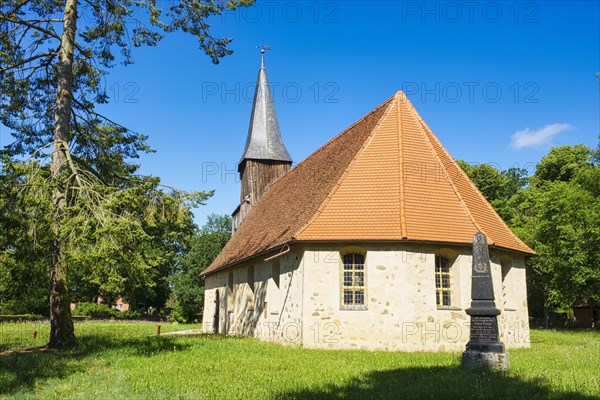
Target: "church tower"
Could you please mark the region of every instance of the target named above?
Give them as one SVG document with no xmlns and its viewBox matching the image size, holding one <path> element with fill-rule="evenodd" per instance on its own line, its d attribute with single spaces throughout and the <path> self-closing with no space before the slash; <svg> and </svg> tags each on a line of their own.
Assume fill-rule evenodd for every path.
<svg viewBox="0 0 600 400">
<path fill-rule="evenodd" d="M 289 171 L 292 163 L 291 157 L 283 143 L 272 96 L 267 78 L 264 60 L 264 51 L 270 48 L 264 46 L 261 50 L 261 63 L 255 88 L 252 110 L 245 148 L 238 167 L 241 183 L 240 203 L 232 215 L 232 230 L 235 232 L 249 211 L 258 201 L 269 185 Z"/>
</svg>

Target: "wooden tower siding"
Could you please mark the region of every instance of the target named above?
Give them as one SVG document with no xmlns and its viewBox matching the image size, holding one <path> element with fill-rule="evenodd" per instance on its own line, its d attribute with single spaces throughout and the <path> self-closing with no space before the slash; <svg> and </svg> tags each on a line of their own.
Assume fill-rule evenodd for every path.
<svg viewBox="0 0 600 400">
<path fill-rule="evenodd" d="M 240 202 L 244 202 L 247 196 L 250 202 L 251 206 L 254 206 L 269 185 L 276 180 L 285 174 L 290 170 L 290 162 L 259 160 L 245 160 L 241 173 L 241 189 Z"/>
<path fill-rule="evenodd" d="M 269 185 L 287 173 L 290 169 L 292 160 L 283 142 L 276 114 L 272 95 L 269 86 L 264 61 L 264 47 L 261 51 L 261 64 L 258 75 L 246 144 L 238 169 L 240 173 L 241 184 L 240 203 L 232 215 L 232 232 L 236 231 L 248 213 L 257 203 Z"/>
</svg>

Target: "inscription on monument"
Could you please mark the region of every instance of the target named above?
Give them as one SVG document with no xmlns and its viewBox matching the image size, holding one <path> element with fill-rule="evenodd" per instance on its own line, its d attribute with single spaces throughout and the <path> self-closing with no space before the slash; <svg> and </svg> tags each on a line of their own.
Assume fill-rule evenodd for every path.
<svg viewBox="0 0 600 400">
<path fill-rule="evenodd" d="M 498 332 L 496 318 L 495 316 L 471 316 L 471 325 L 470 329 L 471 337 L 471 341 L 480 342 L 494 342 L 498 341 Z"/>
</svg>

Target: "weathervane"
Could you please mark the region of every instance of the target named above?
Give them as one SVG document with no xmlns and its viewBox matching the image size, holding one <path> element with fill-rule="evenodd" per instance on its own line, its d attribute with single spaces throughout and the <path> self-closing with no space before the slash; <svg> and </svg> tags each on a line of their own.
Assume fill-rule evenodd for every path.
<svg viewBox="0 0 600 400">
<path fill-rule="evenodd" d="M 266 50 L 271 50 L 271 46 L 267 45 L 265 45 L 263 44 L 265 43 L 261 44 L 261 46 L 256 46 L 256 48 L 260 48 L 261 50 L 261 54 L 264 54 Z"/>
<path fill-rule="evenodd" d="M 264 63 L 264 54 L 266 50 L 271 50 L 271 46 L 265 45 L 264 46 L 264 42 L 260 45 L 262 46 L 257 46 L 255 47 L 262 49 L 260 50 L 261 54 L 261 69 L 263 69 L 265 68 Z"/>
</svg>

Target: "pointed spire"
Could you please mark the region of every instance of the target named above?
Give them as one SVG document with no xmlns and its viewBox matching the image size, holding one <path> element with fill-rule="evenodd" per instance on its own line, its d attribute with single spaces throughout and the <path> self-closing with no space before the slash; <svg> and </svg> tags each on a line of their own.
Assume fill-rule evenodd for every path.
<svg viewBox="0 0 600 400">
<path fill-rule="evenodd" d="M 268 82 L 264 61 L 264 52 L 271 48 L 267 46 L 261 46 L 261 64 L 258 75 L 255 90 L 252 110 L 246 145 L 241 159 L 240 164 L 245 160 L 250 159 L 275 161 L 292 162 L 291 157 L 283 143 L 272 96 Z"/>
</svg>

